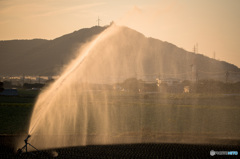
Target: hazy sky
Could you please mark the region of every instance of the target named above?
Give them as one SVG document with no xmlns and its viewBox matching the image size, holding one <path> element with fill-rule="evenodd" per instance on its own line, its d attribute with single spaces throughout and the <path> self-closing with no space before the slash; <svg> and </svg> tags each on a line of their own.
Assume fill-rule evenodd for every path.
<svg viewBox="0 0 240 159">
<path fill-rule="evenodd" d="M 21 39 L 31 39 L 35 38 L 52 39 L 79 29 L 89 27 L 96 25 L 98 16 L 101 18 L 101 25 L 108 25 L 111 21 L 115 21 L 118 25 L 126 25 L 142 33 L 148 37 L 152 37 L 172 43 L 191 52 L 195 44 L 198 43 L 199 53 L 212 57 L 215 50 L 216 55 L 216 59 L 218 59 L 232 63 L 240 67 L 240 4 L 240 0 L 117 0 L 28 0 L 0 0 L 0 40 Z"/>
</svg>

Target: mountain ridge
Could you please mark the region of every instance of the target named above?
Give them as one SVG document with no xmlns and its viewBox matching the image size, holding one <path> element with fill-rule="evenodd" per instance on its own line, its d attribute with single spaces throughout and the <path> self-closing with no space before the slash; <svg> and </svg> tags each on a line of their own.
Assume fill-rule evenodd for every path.
<svg viewBox="0 0 240 159">
<path fill-rule="evenodd" d="M 27 40 L 20 40 L 0 41 L 0 63 L 0 75 L 55 75 L 59 73 L 63 65 L 69 63 L 76 55 L 76 50 L 85 43 L 88 42 L 107 28 L 108 26 L 103 27 L 95 26 L 90 28 L 84 28 L 56 38 L 52 40 L 39 39 Z M 158 74 L 178 74 L 193 71 L 196 75 L 200 70 L 206 73 L 210 72 L 214 73 L 221 72 L 225 74 L 227 71 L 234 72 L 240 72 L 240 69 L 234 65 L 223 61 L 219 61 L 200 54 L 196 54 L 185 50 L 176 46 L 176 45 L 150 37 L 146 37 L 142 34 L 130 28 L 124 27 L 120 27 L 122 30 L 115 38 L 121 37 L 125 42 L 123 48 L 126 52 L 131 51 L 132 47 L 139 47 L 143 49 L 139 51 L 146 57 L 143 61 L 146 72 L 158 72 Z M 206 75 L 201 75 L 200 77 L 208 79 Z M 235 81 L 239 79 L 239 76 L 233 78 Z M 222 74 L 221 81 L 225 78 Z"/>
<path fill-rule="evenodd" d="M 17 48 L 13 50 L 4 47 L 0 47 L 0 56 L 4 58 L 0 59 L 1 66 L 0 64 L 0 74 L 7 75 L 23 75 L 21 74 L 30 75 L 51 75 L 56 74 L 60 71 L 62 66 L 70 61 L 74 55 L 74 52 L 78 49 L 80 45 L 89 41 L 96 35 L 105 29 L 105 27 L 95 27 L 89 28 L 84 28 L 65 35 L 59 37 L 52 40 L 42 40 L 41 38 L 42 43 L 40 42 L 32 47 L 32 43 L 36 39 L 30 40 L 18 40 L 4 41 L 0 41 L 0 46 L 4 45 L 5 42 L 9 44 L 14 42 L 21 43 L 22 41 L 29 42 L 27 45 L 21 45 L 22 49 L 14 47 L 18 44 L 12 44 L 11 48 Z M 44 64 L 41 64 L 41 61 L 47 63 L 48 67 L 45 67 Z M 8 54 L 12 55 L 14 56 L 8 56 Z M 15 66 L 13 66 L 13 61 Z M 27 47 L 31 47 L 27 49 Z M 7 62 L 4 61 L 7 60 Z"/>
</svg>

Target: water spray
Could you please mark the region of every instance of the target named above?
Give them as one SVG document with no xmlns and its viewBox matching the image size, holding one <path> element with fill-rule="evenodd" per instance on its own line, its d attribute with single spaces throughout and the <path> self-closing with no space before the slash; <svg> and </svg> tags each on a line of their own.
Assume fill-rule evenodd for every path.
<svg viewBox="0 0 240 159">
<path fill-rule="evenodd" d="M 77 62 L 74 63 L 68 70 L 64 72 L 61 76 L 54 84 L 55 85 L 54 89 L 55 93 L 61 86 L 64 83 L 68 76 L 75 72 L 79 66 L 80 65 L 85 61 L 85 59 L 88 55 L 92 48 L 105 36 L 106 36 L 105 34 L 110 32 L 110 28 L 113 28 L 113 26 L 109 26 L 111 27 L 109 28 L 103 32 L 99 35 L 97 37 L 95 40 L 93 40 L 84 52 L 84 54 L 79 57 Z M 29 133 L 32 133 L 35 128 L 41 119 L 41 117 L 43 114 L 36 116 L 36 120 L 30 123 Z M 40 105 L 44 105 L 49 106 L 49 104 L 51 100 L 44 100 L 44 102 L 42 103 L 40 103 Z M 46 106 L 45 108 L 44 106 L 45 110 L 40 110 L 44 113 L 46 113 Z M 55 95 L 49 97 L 49 98 L 53 98 L 56 94 L 53 94 Z"/>
</svg>

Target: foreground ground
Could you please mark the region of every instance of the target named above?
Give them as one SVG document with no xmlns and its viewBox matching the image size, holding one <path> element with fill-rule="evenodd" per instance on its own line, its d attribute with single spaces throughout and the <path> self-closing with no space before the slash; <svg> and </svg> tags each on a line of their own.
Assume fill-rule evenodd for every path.
<svg viewBox="0 0 240 159">
<path fill-rule="evenodd" d="M 194 158 L 211 158 L 210 152 L 211 150 L 218 151 L 236 151 L 240 152 L 240 146 L 222 145 L 204 145 L 182 144 L 129 144 L 127 145 L 105 145 L 85 146 L 73 147 L 56 149 L 46 150 L 30 153 L 22 153 L 21 155 L 17 154 L 11 149 L 7 147 L 0 146 L 0 158 L 185 158 L 183 159 L 189 158 L 193 159 Z M 223 158 L 238 158 L 239 154 L 237 155 L 213 155 L 214 158 L 218 157 Z"/>
</svg>

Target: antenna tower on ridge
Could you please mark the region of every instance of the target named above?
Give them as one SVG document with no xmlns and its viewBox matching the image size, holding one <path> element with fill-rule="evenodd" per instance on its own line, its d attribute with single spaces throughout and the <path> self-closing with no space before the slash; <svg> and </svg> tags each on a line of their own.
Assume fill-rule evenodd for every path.
<svg viewBox="0 0 240 159">
<path fill-rule="evenodd" d="M 98 16 L 97 23 L 98 21 L 98 26 L 100 26 L 100 24 L 101 18 L 100 20 Z"/>
</svg>

